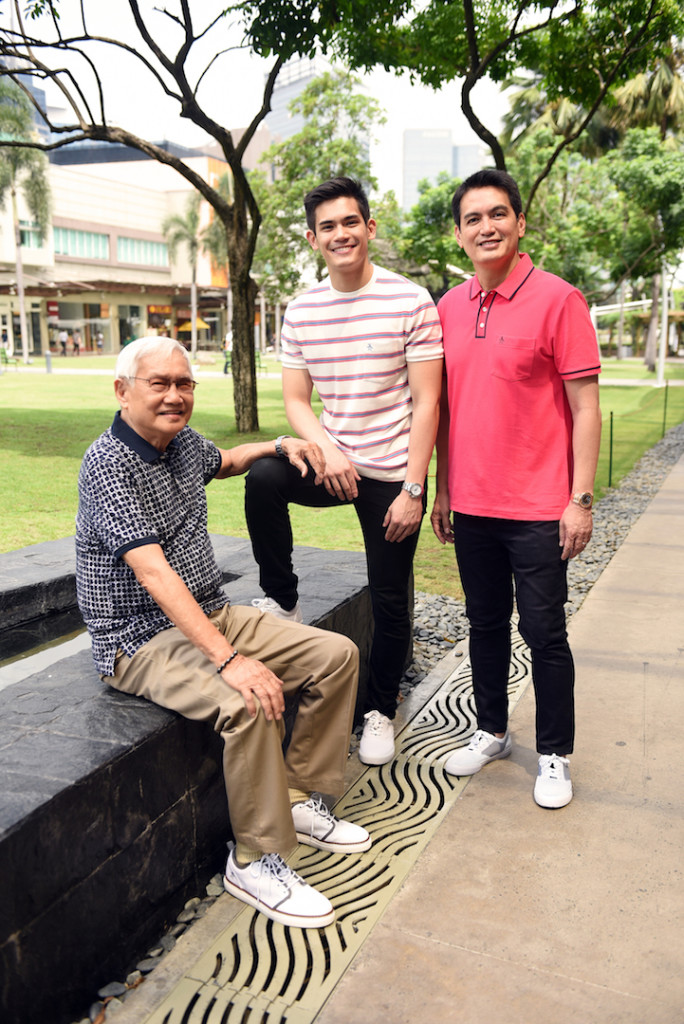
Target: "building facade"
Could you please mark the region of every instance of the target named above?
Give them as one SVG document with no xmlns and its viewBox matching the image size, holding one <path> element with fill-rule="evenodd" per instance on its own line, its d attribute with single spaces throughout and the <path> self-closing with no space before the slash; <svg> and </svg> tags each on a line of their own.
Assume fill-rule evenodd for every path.
<svg viewBox="0 0 684 1024">
<path fill-rule="evenodd" d="M 88 351 L 117 353 L 128 340 L 159 332 L 190 341 L 190 291 L 191 269 L 182 245 L 172 263 L 161 225 L 169 214 L 184 213 L 191 187 L 175 170 L 124 147 L 105 144 L 67 148 L 58 152 L 60 162 L 49 163 L 52 213 L 50 228 L 42 243 L 18 195 L 29 355 L 63 354 L 65 333 L 67 354 Z M 16 246 L 11 210 L 0 211 L 0 340 L 10 352 L 22 352 L 18 299 Z M 208 254 L 200 253 L 197 270 L 199 343 L 202 348 L 221 348 L 226 332 L 226 269 L 212 267 Z M 214 183 L 229 169 L 215 154 L 186 150 L 179 154 L 202 176 Z M 201 203 L 201 226 L 208 224 L 213 213 L 207 203 Z"/>
</svg>

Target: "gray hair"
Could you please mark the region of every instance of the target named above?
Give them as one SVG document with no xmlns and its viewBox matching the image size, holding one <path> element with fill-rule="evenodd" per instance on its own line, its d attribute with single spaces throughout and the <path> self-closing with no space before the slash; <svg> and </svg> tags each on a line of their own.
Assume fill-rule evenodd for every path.
<svg viewBox="0 0 684 1024">
<path fill-rule="evenodd" d="M 125 346 L 118 356 L 115 368 L 115 380 L 135 378 L 140 360 L 163 351 L 178 351 L 183 355 L 187 363 L 189 376 L 192 377 L 192 368 L 189 355 L 185 347 L 179 341 L 163 336 L 149 336 L 134 341 Z"/>
</svg>

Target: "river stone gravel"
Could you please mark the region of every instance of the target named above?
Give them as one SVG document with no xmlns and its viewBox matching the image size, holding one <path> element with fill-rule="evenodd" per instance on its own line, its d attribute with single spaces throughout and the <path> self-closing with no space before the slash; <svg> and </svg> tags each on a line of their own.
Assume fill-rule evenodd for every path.
<svg viewBox="0 0 684 1024">
<path fill-rule="evenodd" d="M 584 598 L 605 568 L 633 525 L 656 494 L 669 471 L 684 453 L 684 423 L 668 431 L 662 440 L 646 453 L 629 474 L 594 506 L 594 531 L 589 548 L 569 563 L 567 613 L 569 618 L 579 609 Z M 400 692 L 403 698 L 426 676 L 449 651 L 464 649 L 468 631 L 464 603 L 448 596 L 416 592 L 414 607 L 414 654 L 412 663 L 401 681 Z M 122 1001 L 163 958 L 175 943 L 175 939 L 205 913 L 223 891 L 222 876 L 218 873 L 210 881 L 203 896 L 189 900 L 168 932 L 139 962 L 123 983 L 113 982 L 98 991 L 98 1000 L 92 1004 L 87 1015 L 74 1024 L 89 1024 L 114 1019 Z"/>
</svg>

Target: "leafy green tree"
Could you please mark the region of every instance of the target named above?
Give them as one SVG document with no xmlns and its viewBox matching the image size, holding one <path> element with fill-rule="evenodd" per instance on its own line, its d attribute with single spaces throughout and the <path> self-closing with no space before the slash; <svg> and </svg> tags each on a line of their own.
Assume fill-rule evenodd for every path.
<svg viewBox="0 0 684 1024">
<path fill-rule="evenodd" d="M 628 132 L 621 150 L 608 156 L 612 180 L 624 196 L 637 197 L 638 209 L 631 223 L 631 237 L 636 240 L 639 253 L 639 268 L 642 273 L 650 275 L 652 282 L 652 309 L 646 345 L 645 361 L 650 371 L 655 371 L 656 365 L 659 282 L 662 268 L 679 264 L 681 251 L 684 247 L 684 152 L 681 146 L 665 145 L 660 138 L 660 128 L 654 127 L 645 129 L 633 129 Z"/>
<path fill-rule="evenodd" d="M 684 48 L 679 41 L 671 40 L 670 45 L 658 60 L 614 91 L 615 108 L 613 114 L 613 123 L 622 128 L 657 126 L 662 140 L 670 135 L 681 133 L 684 128 L 684 79 L 681 74 L 684 69 Z"/>
<path fill-rule="evenodd" d="M 419 200 L 409 212 L 402 238 L 402 250 L 413 265 L 409 275 L 421 278 L 436 301 L 446 290 L 470 275 L 471 270 L 463 271 L 459 268 L 467 262 L 455 238 L 451 204 L 452 197 L 460 181 L 451 177 L 447 172 L 441 172 L 433 185 L 425 178 L 418 183 Z"/>
<path fill-rule="evenodd" d="M 378 102 L 360 92 L 358 79 L 346 71 L 336 70 L 323 74 L 312 81 L 290 105 L 290 113 L 302 115 L 303 126 L 300 132 L 270 147 L 262 156 L 263 171 L 251 179 L 263 218 L 254 263 L 271 298 L 289 296 L 297 289 L 306 270 L 312 270 L 319 281 L 327 270 L 320 253 L 313 251 L 305 237 L 306 224 L 302 200 L 309 190 L 328 178 L 343 175 L 358 178 L 370 190 L 378 185 L 371 172 L 369 148 L 374 128 L 385 120 Z"/>
<path fill-rule="evenodd" d="M 372 199 L 371 212 L 377 223 L 376 238 L 370 243 L 370 251 L 373 260 L 388 269 L 411 276 L 411 264 L 404 251 L 403 242 L 403 234 L 405 227 L 405 216 L 394 192 L 391 190 L 385 194 Z"/>
<path fill-rule="evenodd" d="M 174 260 L 180 246 L 186 249 L 191 271 L 191 354 L 194 359 L 197 352 L 197 266 L 202 240 L 200 228 L 200 213 L 201 197 L 199 193 L 193 192 L 188 197 L 184 214 L 172 214 L 165 218 L 162 224 L 162 232 L 166 237 L 170 259 Z"/>
<path fill-rule="evenodd" d="M 51 132 L 51 141 L 0 139 L 3 148 L 29 146 L 46 151 L 84 141 L 100 141 L 127 145 L 166 165 L 174 168 L 213 208 L 224 229 L 233 297 L 233 367 L 235 416 L 238 432 L 258 431 L 253 325 L 256 285 L 249 274 L 261 220 L 261 216 L 243 164 L 244 153 L 269 109 L 273 88 L 282 64 L 297 50 L 284 37 L 267 75 L 259 108 L 238 141 L 211 111 L 216 92 L 208 84 L 223 61 L 231 60 L 227 19 L 243 17 L 241 2 L 218 8 L 201 0 L 186 0 L 170 9 L 130 0 L 118 4 L 130 15 L 120 36 L 99 34 L 95 28 L 109 12 L 100 0 L 87 0 L 71 5 L 64 19 L 60 0 L 27 0 L 25 22 L 21 4 L 14 3 L 15 24 L 0 25 L 0 78 L 14 80 L 43 118 Z M 110 108 L 116 95 L 106 87 L 102 72 L 124 56 L 135 65 L 134 75 L 139 95 L 151 103 L 160 94 L 176 103 L 179 115 L 198 126 L 216 141 L 233 175 L 233 198 L 226 198 L 188 162 L 112 120 Z M 24 85 L 25 75 L 37 78 L 42 86 L 53 86 L 67 109 L 67 116 L 58 122 Z M 171 29 L 169 44 L 161 42 L 166 25 Z"/>
<path fill-rule="evenodd" d="M 50 192 L 47 174 L 47 160 L 43 155 L 30 148 L 9 148 L 2 151 L 0 159 L 0 208 L 10 199 L 15 240 L 17 291 L 18 296 L 23 362 L 29 363 L 28 335 L 23 278 L 22 242 L 18 201 L 21 194 L 41 239 L 45 238 L 49 224 L 50 202 Z M 33 111 L 24 94 L 10 82 L 0 80 L 0 141 L 27 141 L 34 136 Z"/>
<path fill-rule="evenodd" d="M 537 76 L 551 102 L 564 98 L 585 112 L 566 135 L 561 135 L 530 188 L 525 205 L 528 209 L 541 182 L 549 175 L 557 159 L 584 132 L 614 86 L 629 79 L 643 64 L 668 48 L 670 39 L 684 33 L 684 14 L 679 0 L 612 0 L 611 4 L 577 0 L 562 5 L 555 0 L 500 0 L 495 4 L 477 0 L 430 0 L 420 5 L 404 0 L 368 0 L 362 3 L 318 2 L 245 0 L 244 9 L 248 36 L 257 53 L 275 52 L 286 35 L 301 54 L 313 51 L 316 41 L 323 50 L 340 56 L 350 67 L 368 69 L 379 65 L 416 78 L 436 88 L 452 80 L 461 79 L 461 108 L 474 132 L 490 147 L 497 167 L 506 168 L 505 148 L 475 109 L 474 87 L 485 77 L 502 84 L 521 68 Z"/>
</svg>

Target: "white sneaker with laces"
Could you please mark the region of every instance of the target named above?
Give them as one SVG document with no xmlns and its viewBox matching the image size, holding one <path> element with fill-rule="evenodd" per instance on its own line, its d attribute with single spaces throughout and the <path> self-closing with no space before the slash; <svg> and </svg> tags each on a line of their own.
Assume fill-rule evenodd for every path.
<svg viewBox="0 0 684 1024">
<path fill-rule="evenodd" d="M 291 807 L 298 842 L 323 850 L 339 853 L 353 853 L 366 851 L 370 848 L 372 841 L 367 831 L 360 826 L 337 818 L 329 809 L 319 794 L 313 793 L 308 801 L 297 803 Z"/>
<path fill-rule="evenodd" d="M 366 765 L 382 765 L 392 760 L 395 755 L 395 739 L 393 722 L 386 716 L 376 710 L 372 710 L 364 715 L 364 725 L 358 752 L 359 760 Z"/>
<path fill-rule="evenodd" d="M 554 754 L 550 755 L 540 755 L 539 760 L 538 773 L 534 788 L 534 800 L 539 806 L 547 808 L 560 808 L 569 804 L 573 796 L 573 791 L 568 758 Z"/>
<path fill-rule="evenodd" d="M 257 598 L 252 600 L 252 606 L 283 619 L 293 621 L 299 623 L 303 621 L 302 614 L 299 602 L 297 602 L 293 609 L 287 611 L 283 608 L 273 599 L 269 597 Z"/>
<path fill-rule="evenodd" d="M 224 887 L 227 892 L 261 912 L 270 919 L 286 926 L 304 928 L 321 928 L 333 923 L 335 916 L 334 908 L 326 897 L 308 884 L 282 860 L 278 853 L 267 854 L 243 867 L 239 867 L 235 859 L 234 844 L 229 843 L 229 851 L 224 878 Z"/>
<path fill-rule="evenodd" d="M 512 747 L 510 735 L 507 730 L 503 738 L 499 739 L 494 735 L 478 728 L 467 746 L 459 748 L 451 754 L 444 766 L 444 770 L 449 774 L 459 776 L 467 776 L 475 774 L 485 765 L 494 760 L 510 756 Z"/>
</svg>

